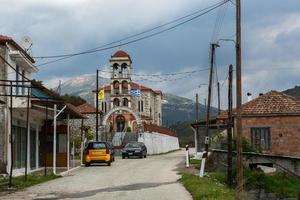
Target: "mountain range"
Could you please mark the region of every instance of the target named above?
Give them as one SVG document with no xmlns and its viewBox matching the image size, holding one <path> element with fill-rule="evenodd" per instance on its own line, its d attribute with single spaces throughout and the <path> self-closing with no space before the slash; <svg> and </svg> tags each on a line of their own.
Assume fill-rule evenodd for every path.
<svg viewBox="0 0 300 200">
<path fill-rule="evenodd" d="M 193 121 L 196 115 L 195 110 L 196 104 L 193 100 L 183 97 L 168 93 L 163 93 L 164 102 L 162 106 L 162 118 L 164 126 L 169 126 L 175 123 L 183 121 Z M 94 105 L 94 97 L 92 92 L 96 87 L 95 75 L 80 75 L 82 76 L 75 77 L 61 84 L 61 93 L 70 95 L 79 96 L 84 99 L 90 104 Z M 205 106 L 199 103 L 199 115 L 200 119 L 203 119 L 205 115 Z M 104 85 L 109 84 L 110 79 L 102 77 L 99 77 L 99 85 L 100 87 Z M 212 108 L 211 112 L 213 116 L 217 113 L 217 109 L 213 107 Z"/>
</svg>

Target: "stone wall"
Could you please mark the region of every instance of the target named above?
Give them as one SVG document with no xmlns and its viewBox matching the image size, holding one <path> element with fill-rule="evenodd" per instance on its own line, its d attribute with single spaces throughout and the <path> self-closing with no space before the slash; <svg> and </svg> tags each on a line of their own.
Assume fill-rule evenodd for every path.
<svg viewBox="0 0 300 200">
<path fill-rule="evenodd" d="M 96 122 L 96 115 L 94 114 L 84 114 L 85 117 L 87 117 L 87 119 L 83 119 L 83 125 L 85 126 L 89 126 L 91 131 L 94 133 L 96 132 L 96 126 L 95 128 Z M 81 129 L 80 129 L 82 124 L 82 120 L 80 119 L 71 119 L 70 122 L 70 130 L 71 134 L 79 134 L 81 133 Z M 100 114 L 99 116 L 99 122 L 100 120 Z M 99 124 L 100 126 L 100 123 Z"/>
<path fill-rule="evenodd" d="M 243 122 L 243 136 L 251 142 L 251 128 L 260 127 L 269 127 L 270 129 L 271 140 L 270 142 L 271 146 L 270 150 L 264 150 L 263 153 L 270 154 L 278 155 L 295 156 L 300 156 L 300 116 L 279 116 L 277 117 L 243 117 L 242 124 Z"/>
</svg>

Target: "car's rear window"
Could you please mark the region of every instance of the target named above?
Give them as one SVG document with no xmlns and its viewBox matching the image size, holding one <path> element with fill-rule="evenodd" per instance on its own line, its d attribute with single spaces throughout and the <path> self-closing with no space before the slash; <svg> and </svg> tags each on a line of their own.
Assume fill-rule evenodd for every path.
<svg viewBox="0 0 300 200">
<path fill-rule="evenodd" d="M 130 143 L 126 144 L 125 148 L 139 148 L 142 146 L 138 143 Z"/>
<path fill-rule="evenodd" d="M 104 143 L 90 143 L 88 148 L 91 149 L 106 149 L 106 144 Z"/>
</svg>

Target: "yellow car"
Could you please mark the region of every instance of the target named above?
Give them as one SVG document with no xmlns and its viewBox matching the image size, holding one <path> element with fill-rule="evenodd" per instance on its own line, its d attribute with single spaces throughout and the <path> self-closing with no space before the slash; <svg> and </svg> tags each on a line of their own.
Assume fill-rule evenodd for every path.
<svg viewBox="0 0 300 200">
<path fill-rule="evenodd" d="M 108 166 L 111 166 L 111 162 L 115 161 L 114 160 L 114 152 L 111 146 L 106 142 L 89 142 L 86 146 L 86 147 L 84 151 L 84 158 L 85 166 L 87 167 L 91 165 L 89 164 L 96 163 L 107 163 Z"/>
</svg>

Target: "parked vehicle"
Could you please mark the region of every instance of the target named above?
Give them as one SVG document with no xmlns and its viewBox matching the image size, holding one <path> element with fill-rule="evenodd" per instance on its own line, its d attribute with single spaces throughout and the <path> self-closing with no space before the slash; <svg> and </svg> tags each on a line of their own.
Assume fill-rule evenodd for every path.
<svg viewBox="0 0 300 200">
<path fill-rule="evenodd" d="M 115 160 L 114 151 L 110 144 L 109 144 L 106 142 L 98 142 L 92 141 L 94 142 L 89 142 L 86 146 L 86 147 L 84 151 L 84 158 L 85 166 L 87 167 L 91 165 L 89 164 L 96 163 L 107 163 L 108 166 L 111 166 L 111 163 Z"/>
<path fill-rule="evenodd" d="M 134 156 L 138 156 L 140 158 L 146 158 L 147 154 L 147 149 L 144 143 L 142 142 L 131 142 L 126 144 L 122 151 L 122 159 L 125 159 L 126 156 L 128 158 Z"/>
</svg>

